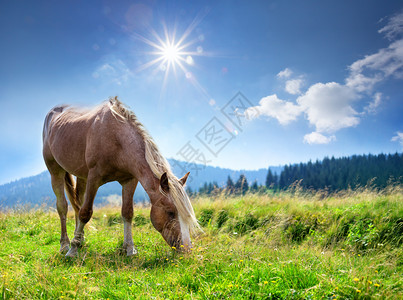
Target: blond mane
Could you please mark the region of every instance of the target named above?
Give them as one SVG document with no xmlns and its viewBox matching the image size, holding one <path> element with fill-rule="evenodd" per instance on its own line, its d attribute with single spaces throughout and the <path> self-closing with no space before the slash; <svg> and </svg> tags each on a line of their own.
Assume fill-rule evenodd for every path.
<svg viewBox="0 0 403 300">
<path fill-rule="evenodd" d="M 184 187 L 180 183 L 177 177 L 173 173 L 168 162 L 161 154 L 157 146 L 152 138 L 144 127 L 142 123 L 137 119 L 136 115 L 121 102 L 119 101 L 117 96 L 109 99 L 110 107 L 112 113 L 126 120 L 134 126 L 143 139 L 145 146 L 145 158 L 155 177 L 160 179 L 163 173 L 167 173 L 169 188 L 169 194 L 165 195 L 171 199 L 178 211 L 180 217 L 188 227 L 190 232 L 193 233 L 201 229 L 195 215 L 194 211 L 189 198 L 185 191 Z"/>
</svg>

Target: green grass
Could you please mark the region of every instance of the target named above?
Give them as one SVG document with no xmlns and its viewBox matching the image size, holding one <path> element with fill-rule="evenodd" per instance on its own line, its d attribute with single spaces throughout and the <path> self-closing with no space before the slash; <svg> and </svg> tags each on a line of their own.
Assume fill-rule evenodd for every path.
<svg viewBox="0 0 403 300">
<path fill-rule="evenodd" d="M 95 210 L 93 218 L 86 227 L 86 242 L 75 259 L 67 259 L 58 253 L 60 233 L 57 212 L 41 210 L 15 210 L 0 214 L 0 290 L 2 299 L 228 299 L 403 299 L 402 253 L 403 229 L 403 193 L 400 187 L 380 192 L 365 190 L 358 192 L 347 192 L 325 197 L 321 193 L 312 194 L 299 191 L 237 197 L 216 196 L 212 198 L 200 197 L 193 200 L 196 213 L 205 231 L 193 240 L 194 248 L 191 253 L 179 254 L 168 247 L 159 233 L 154 230 L 149 220 L 149 207 L 136 207 L 133 232 L 134 242 L 139 252 L 136 256 L 127 258 L 122 250 L 123 238 L 123 225 L 120 218 L 120 208 L 102 208 Z M 74 216 L 69 213 L 68 229 L 71 239 L 74 229 Z"/>
</svg>

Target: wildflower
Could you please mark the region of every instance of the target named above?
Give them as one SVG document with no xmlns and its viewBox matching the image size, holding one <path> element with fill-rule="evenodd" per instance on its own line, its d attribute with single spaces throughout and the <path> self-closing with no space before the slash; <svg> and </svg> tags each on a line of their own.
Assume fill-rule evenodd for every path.
<svg viewBox="0 0 403 300">
<path fill-rule="evenodd" d="M 184 245 L 180 245 L 181 248 L 184 248 Z"/>
<path fill-rule="evenodd" d="M 254 278 L 254 275 L 251 275 L 251 278 Z"/>
<path fill-rule="evenodd" d="M 378 273 L 378 270 L 375 270 L 375 273 Z"/>
<path fill-rule="evenodd" d="M 181 261 L 183 258 L 184 257 L 180 257 Z"/>
<path fill-rule="evenodd" d="M 371 286 L 372 282 L 372 281 L 368 280 L 368 282 Z"/>
<path fill-rule="evenodd" d="M 268 281 L 264 281 L 265 286 L 267 283 L 268 285 Z"/>
<path fill-rule="evenodd" d="M 361 293 L 361 290 L 357 289 L 356 291 L 357 293 Z"/>
<path fill-rule="evenodd" d="M 233 286 L 234 285 L 230 284 L 229 283 L 228 288 L 232 288 Z"/>
<path fill-rule="evenodd" d="M 67 278 L 63 276 L 62 279 L 64 280 L 68 279 Z"/>
<path fill-rule="evenodd" d="M 85 276 L 83 278 L 84 280 L 88 278 L 89 277 Z"/>
<path fill-rule="evenodd" d="M 272 283 L 276 283 L 276 281 L 271 281 Z"/>
<path fill-rule="evenodd" d="M 361 256 L 359 253 L 358 256 Z"/>
<path fill-rule="evenodd" d="M 176 247 L 174 246 L 172 246 L 172 249 L 176 250 Z"/>
<path fill-rule="evenodd" d="M 379 287 L 380 285 L 376 283 L 374 285 L 375 287 Z"/>
<path fill-rule="evenodd" d="M 268 266 L 272 266 L 272 264 L 270 263 L 268 263 Z"/>
<path fill-rule="evenodd" d="M 241 262 L 243 262 L 242 258 L 240 261 Z"/>
<path fill-rule="evenodd" d="M 352 279 L 356 282 L 358 282 L 360 280 L 357 278 Z"/>
</svg>

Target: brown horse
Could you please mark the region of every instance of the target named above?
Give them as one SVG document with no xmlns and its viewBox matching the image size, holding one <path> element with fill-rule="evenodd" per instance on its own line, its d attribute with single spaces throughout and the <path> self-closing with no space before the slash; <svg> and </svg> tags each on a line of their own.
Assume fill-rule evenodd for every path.
<svg viewBox="0 0 403 300">
<path fill-rule="evenodd" d="M 174 176 L 167 161 L 163 157 L 154 142 L 136 116 L 115 97 L 104 103 L 90 110 L 79 109 L 67 106 L 59 106 L 52 109 L 46 116 L 43 132 L 43 156 L 51 177 L 52 187 L 57 199 L 57 209 L 61 222 L 60 251 L 71 257 L 76 256 L 78 247 L 84 242 L 84 226 L 92 216 L 94 199 L 99 186 L 111 181 L 118 181 L 122 186 L 122 207 L 121 212 L 124 223 L 124 246 L 129 257 L 137 252 L 134 246 L 131 232 L 133 213 L 133 195 L 139 180 L 149 196 L 151 204 L 151 222 L 171 247 L 191 248 L 190 234 L 199 228 L 192 206 L 184 188 L 189 172 L 181 180 Z M 68 206 L 64 192 L 64 188 L 75 211 L 76 224 L 74 237 L 70 244 L 66 229 L 66 217 Z M 72 175 L 77 177 L 76 183 Z"/>
</svg>

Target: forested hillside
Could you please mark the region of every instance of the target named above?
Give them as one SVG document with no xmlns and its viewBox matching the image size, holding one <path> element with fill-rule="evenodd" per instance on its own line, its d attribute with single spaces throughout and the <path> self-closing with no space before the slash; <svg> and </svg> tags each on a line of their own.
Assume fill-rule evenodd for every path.
<svg viewBox="0 0 403 300">
<path fill-rule="evenodd" d="M 286 165 L 281 173 L 278 184 L 281 189 L 287 188 L 296 181 L 300 181 L 300 186 L 312 189 L 328 189 L 332 191 L 340 190 L 350 188 L 352 189 L 370 184 L 378 188 L 384 188 L 390 183 L 402 183 L 403 173 L 403 154 L 394 153 L 396 154 L 362 155 L 355 155 L 350 157 L 334 158 L 325 158 L 321 161 L 312 162 L 290 165 Z"/>
<path fill-rule="evenodd" d="M 25 178 L 6 184 L 0 186 L 0 209 L 6 207 L 12 207 L 16 205 L 29 205 L 34 206 L 36 205 L 55 206 L 55 197 L 51 187 L 49 171 L 45 171 L 38 175 Z M 264 184 L 267 169 L 244 171 L 195 164 L 191 164 L 173 159 L 169 159 L 174 174 L 180 177 L 190 170 L 191 174 L 187 182 L 187 187 L 196 192 L 208 179 L 217 182 L 220 186 L 224 186 L 228 176 L 238 177 L 243 173 L 250 182 L 255 181 L 260 184 Z M 115 182 L 111 182 L 104 185 L 98 190 L 95 202 L 98 206 L 113 202 L 120 203 L 121 187 L 119 183 Z M 148 201 L 148 197 L 139 183 L 134 196 L 134 202 Z M 279 174 L 283 167 L 270 167 L 272 171 Z"/>
</svg>

